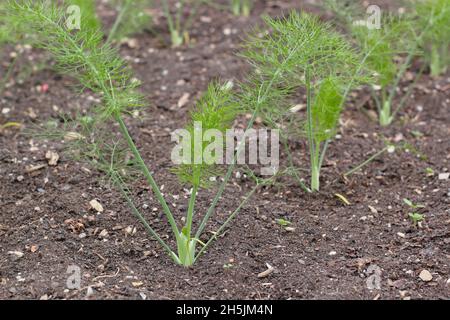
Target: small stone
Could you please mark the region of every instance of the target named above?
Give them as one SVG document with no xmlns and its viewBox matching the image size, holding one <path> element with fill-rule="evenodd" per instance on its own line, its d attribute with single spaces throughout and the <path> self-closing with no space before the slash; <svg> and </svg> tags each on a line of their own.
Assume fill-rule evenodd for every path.
<svg viewBox="0 0 450 320">
<path fill-rule="evenodd" d="M 133 287 L 141 287 L 143 284 L 143 282 L 139 281 L 135 281 L 137 282 L 132 282 Z"/>
<path fill-rule="evenodd" d="M 212 22 L 212 18 L 208 16 L 201 16 L 200 19 L 201 22 L 206 23 L 210 23 Z"/>
<path fill-rule="evenodd" d="M 422 281 L 427 282 L 431 281 L 433 279 L 432 274 L 427 270 L 425 269 L 420 272 L 419 277 Z"/>
<path fill-rule="evenodd" d="M 397 235 L 402 238 L 405 238 L 406 237 L 404 233 L 398 232 Z"/>
<path fill-rule="evenodd" d="M 368 207 L 371 212 L 371 213 L 376 214 L 378 213 L 377 209 L 369 205 Z"/>
<path fill-rule="evenodd" d="M 18 181 L 20 182 L 24 180 L 24 176 L 20 175 L 16 178 L 17 180 Z"/>
<path fill-rule="evenodd" d="M 102 238 L 106 238 L 108 235 L 108 231 L 105 229 L 104 229 L 100 232 L 99 237 Z"/>
<path fill-rule="evenodd" d="M 450 177 L 450 173 L 440 173 L 438 177 L 439 180 L 448 180 Z"/>
<path fill-rule="evenodd" d="M 82 232 L 83 233 L 80 233 L 78 237 L 81 239 L 86 238 L 87 234 L 86 236 L 86 233 Z"/>
<path fill-rule="evenodd" d="M 334 256 L 338 253 L 335 251 L 330 251 L 329 254 L 330 256 Z"/>
<path fill-rule="evenodd" d="M 22 258 L 24 255 L 24 253 L 20 251 L 8 251 L 8 254 L 13 255 L 17 258 Z"/>
<path fill-rule="evenodd" d="M 229 36 L 231 33 L 231 29 L 230 28 L 226 28 L 223 30 L 223 34 L 226 36 Z"/>
</svg>

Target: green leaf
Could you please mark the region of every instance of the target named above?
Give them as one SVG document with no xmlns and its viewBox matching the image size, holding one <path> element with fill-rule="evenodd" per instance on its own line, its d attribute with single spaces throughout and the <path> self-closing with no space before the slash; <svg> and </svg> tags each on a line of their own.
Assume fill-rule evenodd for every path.
<svg viewBox="0 0 450 320">
<path fill-rule="evenodd" d="M 288 226 L 292 223 L 289 221 L 285 220 L 281 218 L 280 218 L 276 220 L 277 223 L 282 226 Z"/>
</svg>

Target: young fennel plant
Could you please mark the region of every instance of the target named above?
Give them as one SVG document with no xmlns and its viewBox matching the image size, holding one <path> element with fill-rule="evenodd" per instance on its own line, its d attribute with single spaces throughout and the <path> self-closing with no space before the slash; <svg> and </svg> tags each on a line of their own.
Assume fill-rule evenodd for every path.
<svg viewBox="0 0 450 320">
<path fill-rule="evenodd" d="M 415 26 L 419 33 L 423 31 L 423 35 L 420 39 L 420 45 L 425 52 L 424 56 L 430 68 L 431 76 L 436 77 L 445 73 L 450 63 L 450 56 L 449 52 L 450 48 L 450 1 L 446 0 L 411 0 L 411 10 L 415 12 Z"/>
<path fill-rule="evenodd" d="M 104 171 L 120 190 L 136 217 L 141 221 L 146 229 L 168 253 L 176 263 L 185 266 L 191 266 L 202 254 L 232 220 L 264 181 L 259 181 L 225 222 L 205 244 L 199 240 L 224 191 L 236 164 L 236 154 L 212 202 L 194 234 L 193 225 L 196 199 L 199 189 L 209 186 L 205 181 L 214 171 L 214 164 L 183 164 L 174 170 L 184 183 L 188 183 L 192 187 L 185 225 L 179 228 L 173 214 L 149 168 L 146 164 L 128 129 L 124 119 L 125 115 L 144 105 L 143 98 L 137 91 L 139 83 L 133 79 L 132 74 L 123 59 L 118 56 L 116 49 L 102 42 L 103 35 L 97 30 L 83 28 L 75 32 L 67 30 L 64 22 L 66 18 L 64 10 L 55 5 L 48 5 L 45 1 L 17 0 L 8 2 L 8 13 L 10 17 L 27 28 L 31 28 L 39 32 L 35 45 L 50 52 L 54 56 L 59 71 L 76 79 L 82 86 L 82 90 L 89 90 L 100 97 L 101 103 L 95 108 L 89 110 L 89 115 L 75 118 L 77 123 L 70 128 L 82 128 L 82 133 L 72 131 L 64 133 L 64 139 L 70 141 L 83 152 L 78 154 L 83 157 L 94 158 L 96 163 L 101 163 L 100 170 Z M 125 179 L 124 170 L 130 162 L 135 165 L 149 184 L 167 219 L 176 241 L 177 250 L 172 250 L 170 246 L 150 225 L 135 205 L 129 185 Z M 201 122 L 204 127 L 222 131 L 230 125 L 236 114 L 236 104 L 228 86 L 212 84 L 192 114 L 193 121 Z M 106 145 L 103 140 L 98 141 L 99 134 L 97 130 L 106 126 L 118 128 L 118 135 L 112 135 L 112 144 Z M 133 160 L 122 159 L 118 152 L 125 145 Z M 256 109 L 247 127 L 251 128 L 256 117 Z M 258 107 L 266 97 L 262 95 L 256 105 Z M 196 247 L 197 243 L 203 244 L 198 253 Z M 103 152 L 108 149 L 108 156 Z"/>
<path fill-rule="evenodd" d="M 424 68 L 419 71 L 414 81 L 409 84 L 405 93 L 395 107 L 395 103 L 398 95 L 398 88 L 405 74 L 410 67 L 414 58 L 423 54 L 422 46 L 426 38 L 433 34 L 433 26 L 442 25 L 442 18 L 449 14 L 445 11 L 431 10 L 427 13 L 423 12 L 419 19 L 409 12 L 398 16 L 391 13 L 382 13 L 380 29 L 367 27 L 369 26 L 353 23 L 364 15 L 362 8 L 348 1 L 325 0 L 324 4 L 328 9 L 332 10 L 350 32 L 352 38 L 366 57 L 367 66 L 377 74 L 377 86 L 372 86 L 372 96 L 378 111 L 380 126 L 387 126 L 391 124 L 400 110 L 404 107 L 422 73 Z M 424 4 L 437 3 L 433 0 L 417 1 Z M 401 60 L 397 61 L 400 56 Z"/>
<path fill-rule="evenodd" d="M 259 114 L 265 122 L 280 129 L 284 137 L 288 137 L 294 125 L 294 130 L 306 132 L 309 147 L 311 180 L 309 189 L 302 184 L 302 188 L 311 191 L 318 191 L 320 187 L 320 172 L 329 143 L 335 134 L 337 123 L 347 96 L 350 91 L 361 83 L 369 81 L 362 58 L 351 46 L 344 37 L 333 30 L 330 24 L 320 22 L 317 17 L 304 13 L 292 12 L 289 16 L 279 19 L 265 18 L 266 25 L 271 32 L 257 30 L 246 45 L 246 50 L 243 56 L 257 69 L 252 81 L 257 83 L 269 78 L 276 76 L 277 81 L 273 83 L 269 103 L 263 106 Z M 295 114 L 289 111 L 289 100 L 298 89 L 306 90 L 306 108 L 307 112 L 305 124 L 300 126 Z M 280 69 L 280 61 L 288 62 Z M 299 48 L 293 52 L 288 49 Z"/>
<path fill-rule="evenodd" d="M 178 2 L 176 8 L 175 12 L 172 12 L 168 0 L 162 0 L 163 11 L 166 19 L 170 34 L 171 41 L 172 47 L 177 47 L 182 45 L 188 41 L 189 37 L 189 29 L 195 17 L 200 5 L 206 0 L 182 0 Z M 188 16 L 184 19 L 184 11 L 186 8 L 188 3 L 192 6 L 189 10 Z"/>
</svg>

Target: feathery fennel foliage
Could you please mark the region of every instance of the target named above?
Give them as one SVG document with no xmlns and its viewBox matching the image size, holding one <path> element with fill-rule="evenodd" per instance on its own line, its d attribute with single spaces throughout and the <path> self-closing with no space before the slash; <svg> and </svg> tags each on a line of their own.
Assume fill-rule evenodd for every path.
<svg viewBox="0 0 450 320">
<path fill-rule="evenodd" d="M 385 126 L 391 124 L 402 105 L 400 104 L 394 112 L 392 105 L 397 92 L 397 88 L 403 76 L 409 67 L 414 57 L 419 54 L 416 38 L 410 19 L 405 17 L 397 17 L 390 15 L 385 15 L 382 20 L 382 25 L 380 30 L 375 29 L 371 30 L 363 26 L 353 26 L 352 32 L 357 42 L 364 53 L 368 55 L 367 65 L 378 74 L 378 83 L 381 88 L 379 97 L 373 90 L 373 95 L 378 109 L 380 125 Z M 395 59 L 401 55 L 406 57 L 401 64 L 397 63 Z"/>
<path fill-rule="evenodd" d="M 377 90 L 372 89 L 372 95 L 377 107 L 380 125 L 385 126 L 390 125 L 395 118 L 396 114 L 403 108 L 416 82 L 410 83 L 407 94 L 400 101 L 395 109 L 393 109 L 393 104 L 397 94 L 397 89 L 404 75 L 410 66 L 414 57 L 422 54 L 419 46 L 420 40 L 427 31 L 429 27 L 425 25 L 423 30 L 414 28 L 414 22 L 410 15 L 406 14 L 399 16 L 392 13 L 381 13 L 381 29 L 371 28 L 367 26 L 353 23 L 364 18 L 365 14 L 361 7 L 354 4 L 350 4 L 349 1 L 326 0 L 324 3 L 327 8 L 332 10 L 349 31 L 353 39 L 365 56 L 366 65 L 377 74 Z M 400 62 L 397 61 L 398 57 L 403 57 Z M 417 80 L 422 75 L 420 71 Z"/>
<path fill-rule="evenodd" d="M 446 72 L 447 69 L 450 64 L 450 6 L 450 1 L 446 0 L 413 0 L 411 2 L 413 11 L 415 9 L 416 17 L 415 26 L 419 32 L 424 31 L 419 43 L 425 52 L 425 57 L 430 67 L 432 76 L 436 77 Z"/>
<path fill-rule="evenodd" d="M 279 19 L 265 18 L 266 26 L 270 29 L 269 33 L 257 29 L 246 44 L 246 50 L 242 55 L 257 69 L 251 80 L 250 88 L 259 88 L 271 85 L 265 103 L 262 105 L 260 115 L 265 122 L 282 130 L 285 137 L 289 135 L 291 127 L 306 128 L 310 153 L 311 181 L 310 188 L 302 187 L 307 190 L 318 191 L 321 166 L 326 153 L 329 141 L 333 138 L 342 109 L 349 91 L 360 84 L 369 81 L 361 56 L 354 50 L 344 37 L 333 30 L 330 24 L 322 23 L 317 17 L 304 13 L 293 12 L 289 16 Z M 289 99 L 299 89 L 305 89 L 307 94 L 307 117 L 305 126 L 298 124 L 298 120 L 288 107 Z M 244 97 L 248 100 L 257 100 L 258 90 L 244 90 Z"/>
<path fill-rule="evenodd" d="M 109 44 L 103 44 L 100 30 L 84 28 L 77 31 L 68 31 L 65 24 L 66 18 L 64 9 L 54 4 L 49 5 L 44 1 L 16 0 L 8 2 L 8 16 L 26 28 L 34 30 L 40 35 L 35 38 L 35 45 L 52 53 L 61 72 L 75 78 L 82 85 L 81 90 L 89 89 L 101 98 L 101 103 L 89 111 L 88 115 L 78 116 L 68 121 L 64 120 L 62 129 L 53 123 L 49 124 L 52 134 L 45 137 L 63 138 L 80 158 L 87 158 L 106 174 L 121 192 L 135 215 L 142 223 L 147 231 L 155 238 L 177 264 L 191 266 L 234 218 L 251 196 L 264 181 L 258 183 L 247 195 L 241 203 L 214 235 L 204 244 L 199 240 L 230 178 L 236 163 L 236 155 L 207 212 L 203 217 L 195 234 L 192 230 L 197 192 L 200 187 L 207 187 L 204 181 L 215 169 L 213 165 L 182 165 L 176 171 L 182 181 L 192 186 L 188 209 L 184 226 L 179 228 L 167 203 L 131 136 L 123 117 L 132 110 L 144 105 L 142 97 L 137 91 L 139 83 L 133 80 L 132 75 L 125 62 Z M 161 206 L 171 228 L 177 244 L 177 250 L 172 250 L 169 244 L 158 235 L 135 205 L 130 187 L 126 180 L 126 170 L 133 164 L 147 181 Z M 213 83 L 192 113 L 192 122 L 201 122 L 205 128 L 214 128 L 221 132 L 231 125 L 237 111 L 235 102 L 231 95 L 229 86 Z M 256 109 L 247 128 L 252 126 L 257 113 Z M 109 128 L 117 128 L 117 132 L 112 134 Z M 197 251 L 196 246 L 198 242 L 203 246 Z M 102 137 L 109 136 L 109 140 Z"/>
</svg>

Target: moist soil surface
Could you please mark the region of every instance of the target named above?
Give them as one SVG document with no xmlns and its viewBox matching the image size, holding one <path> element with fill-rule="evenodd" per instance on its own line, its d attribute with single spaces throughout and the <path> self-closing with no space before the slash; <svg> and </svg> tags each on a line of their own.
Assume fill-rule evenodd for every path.
<svg viewBox="0 0 450 320">
<path fill-rule="evenodd" d="M 0 102 L 0 123 L 19 122 L 23 128 L 8 128 L 0 132 L 0 299 L 382 299 L 450 299 L 450 181 L 447 176 L 450 164 L 450 74 L 434 80 L 425 75 L 418 83 L 413 95 L 392 126 L 382 129 L 373 119 L 374 107 L 365 91 L 354 93 L 343 115 L 337 139 L 331 143 L 322 174 L 321 192 L 307 195 L 291 178 L 282 178 L 280 184 L 259 189 L 224 233 L 192 268 L 183 268 L 174 264 L 134 217 L 119 193 L 101 182 L 101 174 L 85 164 L 66 158 L 59 143 L 37 140 L 23 134 L 25 129 L 57 115 L 61 110 L 70 111 L 89 108 L 93 100 L 88 93 L 78 94 L 73 88 L 74 80 L 55 74 L 45 53 L 29 48 L 9 47 L 2 60 L 2 75 L 10 62 L 10 52 L 19 52 L 19 62 Z M 202 7 L 191 29 L 191 43 L 178 49 L 166 46 L 167 34 L 161 12 L 154 11 L 156 33 L 144 32 L 121 46 L 121 52 L 142 82 L 150 106 L 138 118 L 130 117 L 127 122 L 139 147 L 179 221 L 187 208 L 187 191 L 170 172 L 170 132 L 185 125 L 195 101 L 213 79 L 240 80 L 250 68 L 236 55 L 244 33 L 260 22 L 263 13 L 275 16 L 294 8 L 321 14 L 326 19 L 331 17 L 322 10 L 302 1 L 257 1 L 250 18 L 237 17 L 216 8 Z M 202 239 L 206 240 L 240 203 L 240 198 L 253 188 L 254 182 L 242 174 L 234 174 Z M 132 181 L 137 204 L 155 229 L 167 239 L 172 239 L 160 207 L 143 180 Z M 385 153 L 359 171 L 343 179 L 343 174 L 384 147 L 386 140 L 400 145 L 394 153 Z M 299 167 L 307 168 L 307 143 L 290 141 L 291 150 Z M 402 202 L 405 197 L 426 207 L 417 210 L 426 217 L 416 227 L 408 216 L 412 210 Z M 214 189 L 200 192 L 196 214 L 204 214 L 214 194 Z M 69 289 L 73 273 L 77 266 L 81 273 L 80 289 Z M 60 154 L 57 166 L 49 166 L 45 154 L 50 150 Z M 110 24 L 115 13 L 99 6 L 102 19 Z M 103 205 L 103 213 L 96 212 L 89 203 L 93 198 Z M 275 222 L 280 218 L 290 221 L 289 230 Z M 269 266 L 275 270 L 263 278 L 257 276 Z M 405 85 L 416 75 L 412 72 L 406 75 Z M 177 103 L 188 94 L 187 104 L 181 106 Z M 350 203 L 346 205 L 336 194 L 344 196 Z M 304 97 L 299 96 L 297 103 L 304 103 Z M 243 118 L 236 126 L 246 124 Z M 301 174 L 308 179 L 308 171 Z"/>
</svg>

